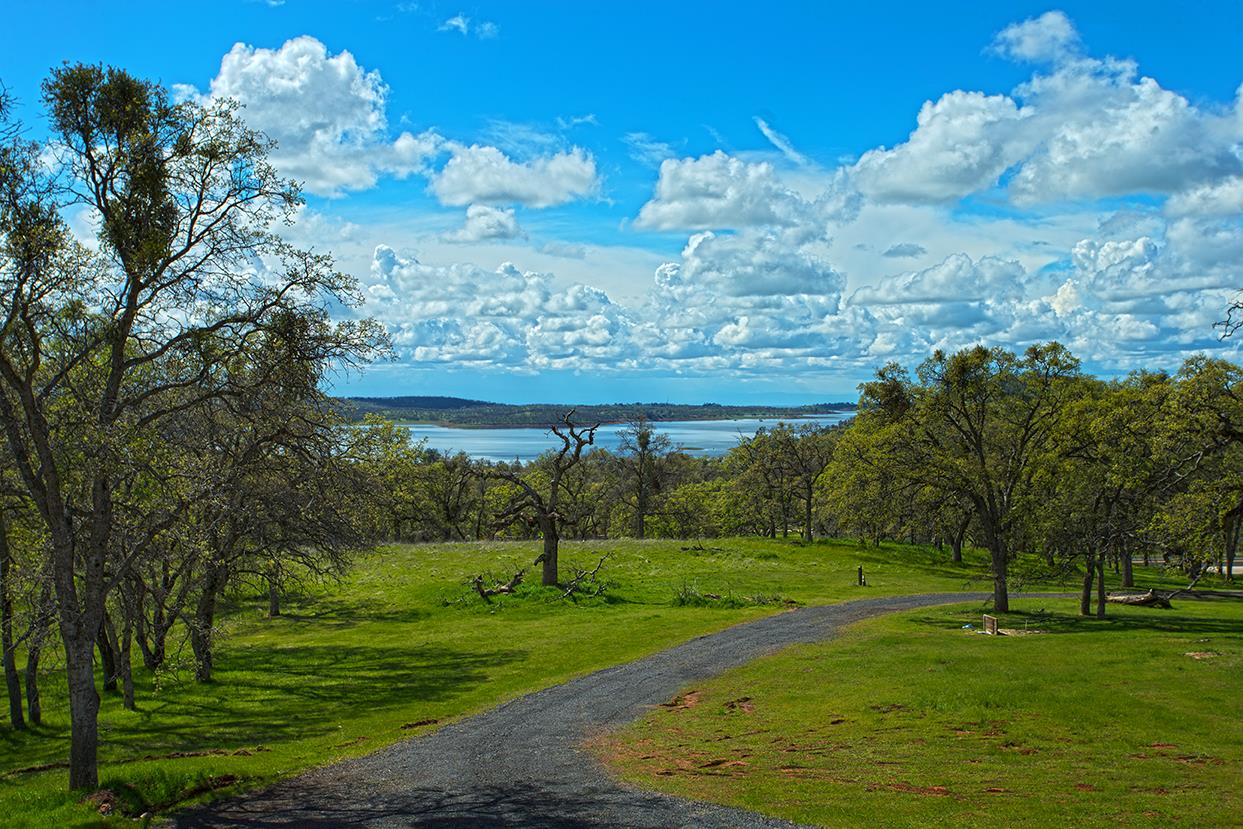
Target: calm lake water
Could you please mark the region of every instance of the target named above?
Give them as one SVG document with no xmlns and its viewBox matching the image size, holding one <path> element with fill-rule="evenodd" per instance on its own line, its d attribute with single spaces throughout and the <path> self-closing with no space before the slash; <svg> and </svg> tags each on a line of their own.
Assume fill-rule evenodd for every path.
<svg viewBox="0 0 1243 829">
<path fill-rule="evenodd" d="M 519 459 L 529 460 L 560 444 L 557 438 L 545 429 L 534 428 L 463 429 L 431 425 L 410 424 L 406 426 L 415 440 L 426 439 L 428 447 L 450 453 L 463 452 L 473 457 L 495 461 Z M 780 421 L 776 419 L 736 419 L 715 421 L 674 421 L 653 423 L 654 430 L 669 436 L 674 445 L 694 455 L 722 455 L 738 443 L 740 436 L 751 437 L 759 427 L 773 427 Z M 626 428 L 625 424 L 602 425 L 597 431 L 595 445 L 614 451 L 620 443 L 619 432 Z M 827 425 L 840 422 L 853 416 L 853 412 L 841 412 L 786 421 L 793 424 L 812 423 Z"/>
</svg>

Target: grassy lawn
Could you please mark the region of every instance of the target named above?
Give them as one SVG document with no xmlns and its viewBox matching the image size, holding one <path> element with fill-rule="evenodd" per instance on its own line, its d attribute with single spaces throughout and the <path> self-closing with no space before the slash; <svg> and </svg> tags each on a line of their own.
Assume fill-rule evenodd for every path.
<svg viewBox="0 0 1243 829">
<path fill-rule="evenodd" d="M 1078 619 L 1074 601 L 1016 601 L 1001 627 L 1045 630 L 1043 635 L 988 637 L 961 630 L 968 621 L 979 627 L 979 605 L 957 605 L 878 618 L 855 625 L 836 641 L 792 648 L 736 670 L 683 694 L 677 707 L 660 708 L 640 722 L 601 739 L 594 747 L 624 778 L 662 791 L 724 803 L 820 826 L 1103 827 L 1238 826 L 1243 810 L 1243 742 L 1239 722 L 1243 675 L 1243 602 L 1180 600 L 1171 611 L 1111 606 L 1107 620 Z"/>
<path fill-rule="evenodd" d="M 530 585 L 488 607 L 463 584 L 468 576 L 482 571 L 504 580 L 536 556 L 536 543 L 455 544 L 388 547 L 362 560 L 344 581 L 290 599 L 281 618 L 266 619 L 266 601 L 257 596 L 234 596 L 224 616 L 214 683 L 203 686 L 190 679 L 188 646 L 172 658 L 182 662 L 154 678 L 138 667 L 138 712 L 124 711 L 117 696 L 105 693 L 101 715 L 101 785 L 117 793 L 129 814 L 166 811 L 197 787 L 222 786 L 222 793 L 258 786 L 300 770 L 368 752 L 525 693 L 659 650 L 700 634 L 781 609 L 780 598 L 810 604 L 897 593 L 988 589 L 982 556 L 971 554 L 963 565 L 951 565 L 945 552 L 902 545 L 862 548 L 851 542 L 827 541 L 805 546 L 796 541 L 729 539 L 695 544 L 674 541 L 566 543 L 562 567 L 592 567 L 605 551 L 612 555 L 603 572 L 614 584 L 606 598 L 571 604 Z M 21 770 L 66 760 L 68 716 L 63 704 L 63 678 L 50 651 L 43 683 L 45 726 L 22 734 L 0 727 L 0 810 L 9 826 L 100 826 L 99 816 L 63 792 L 64 768 L 35 772 Z M 676 592 L 720 594 L 709 606 L 676 605 Z M 856 566 L 864 565 L 869 587 L 854 587 Z"/>
<path fill-rule="evenodd" d="M 487 607 L 463 585 L 472 573 L 488 572 L 503 580 L 536 557 L 535 543 L 460 544 L 388 547 L 360 562 L 343 582 L 290 600 L 281 618 L 265 619 L 266 604 L 257 597 L 236 597 L 225 616 L 215 682 L 204 687 L 190 680 L 188 646 L 180 653 L 181 667 L 153 679 L 143 668 L 136 669 L 138 712 L 125 711 L 116 695 L 105 694 L 101 715 L 101 783 L 120 795 L 128 812 L 161 811 L 200 784 L 233 782 L 225 791 L 256 786 L 299 770 L 367 752 L 533 690 L 670 646 L 687 638 L 781 609 L 779 604 L 755 603 L 749 597 L 794 599 L 804 603 L 829 602 L 865 595 L 935 590 L 981 589 L 982 556 L 958 567 L 947 562 L 947 553 L 898 545 L 862 549 L 850 542 L 780 542 L 734 539 L 704 543 L 612 541 L 564 545 L 563 566 L 593 566 L 604 551 L 613 554 L 603 573 L 615 584 L 607 601 L 595 599 L 576 605 L 524 585 L 522 594 Z M 22 734 L 0 726 L 0 810 L 7 826 L 98 825 L 100 818 L 64 793 L 64 768 L 40 772 L 16 771 L 66 760 L 68 720 L 63 703 L 63 677 L 50 650 L 44 677 L 45 726 Z M 720 594 L 713 606 L 674 606 L 674 591 Z M 855 566 L 865 566 L 870 587 L 854 588 Z"/>
</svg>

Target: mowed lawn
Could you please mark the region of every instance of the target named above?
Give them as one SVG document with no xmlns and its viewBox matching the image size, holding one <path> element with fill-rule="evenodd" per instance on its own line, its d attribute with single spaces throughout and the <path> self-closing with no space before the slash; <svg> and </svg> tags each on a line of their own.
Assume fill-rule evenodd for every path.
<svg viewBox="0 0 1243 829">
<path fill-rule="evenodd" d="M 600 739 L 594 748 L 624 778 L 645 786 L 821 826 L 1096 827 L 1219 827 L 1243 825 L 1243 711 L 1243 600 L 1180 600 L 1169 610 L 1110 606 L 1107 619 L 1077 619 L 1075 601 L 1017 600 L 1001 626 L 1046 633 L 994 638 L 962 630 L 964 624 L 980 625 L 980 605 L 956 605 L 881 617 L 857 624 L 835 641 L 791 648 L 697 686 L 638 723 Z"/>
<path fill-rule="evenodd" d="M 862 548 L 851 542 L 799 542 L 728 539 L 703 543 L 614 541 L 564 544 L 563 567 L 592 567 L 606 551 L 611 555 L 601 574 L 614 584 L 607 599 L 575 604 L 534 587 L 486 607 L 464 582 L 481 571 L 503 581 L 524 565 L 533 576 L 537 543 L 455 544 L 387 547 L 361 560 L 344 580 L 288 600 L 281 618 L 266 619 L 266 602 L 257 596 L 235 596 L 223 620 L 215 682 L 199 686 L 189 677 L 189 647 L 173 652 L 174 668 L 154 677 L 136 667 L 138 711 L 124 711 L 117 695 L 105 694 L 101 716 L 101 780 L 130 815 L 184 806 L 186 793 L 217 786 L 225 793 L 263 784 L 300 770 L 370 751 L 530 691 L 652 652 L 706 632 L 783 609 L 782 598 L 811 604 L 902 592 L 985 589 L 983 556 L 971 555 L 965 565 L 950 565 L 947 552 L 900 545 Z M 68 723 L 56 653 L 49 650 L 42 682 L 46 724 L 22 734 L 0 725 L 0 813 L 6 826 L 100 825 L 99 815 L 64 793 L 66 770 L 26 771 L 66 760 Z M 708 606 L 675 606 L 674 593 L 721 595 Z M 859 564 L 864 565 L 869 587 L 853 586 Z"/>
</svg>

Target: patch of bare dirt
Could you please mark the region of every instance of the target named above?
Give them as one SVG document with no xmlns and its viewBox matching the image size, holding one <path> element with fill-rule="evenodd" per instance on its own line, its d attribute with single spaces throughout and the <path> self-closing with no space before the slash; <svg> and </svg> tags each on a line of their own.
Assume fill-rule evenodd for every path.
<svg viewBox="0 0 1243 829">
<path fill-rule="evenodd" d="M 426 726 L 437 724 L 439 721 L 436 717 L 427 719 L 406 723 L 399 727 L 403 730 L 409 730 Z"/>
<path fill-rule="evenodd" d="M 661 707 L 677 710 L 692 708 L 699 704 L 702 692 L 698 691 L 689 691 L 675 697 L 667 702 L 661 703 Z"/>
<path fill-rule="evenodd" d="M 755 709 L 750 697 L 742 697 L 737 699 L 728 701 L 724 705 L 725 709 L 732 712 L 741 712 L 745 714 L 751 714 Z"/>
<path fill-rule="evenodd" d="M 884 788 L 895 791 L 930 797 L 949 797 L 954 795 L 951 790 L 943 786 L 918 786 L 904 782 L 896 782 L 881 786 L 877 785 L 869 786 L 867 790 L 872 791 Z"/>
<path fill-rule="evenodd" d="M 116 811 L 117 805 L 117 797 L 115 793 L 108 789 L 102 789 L 85 797 L 82 802 L 92 805 L 101 816 L 110 816 Z"/>
</svg>

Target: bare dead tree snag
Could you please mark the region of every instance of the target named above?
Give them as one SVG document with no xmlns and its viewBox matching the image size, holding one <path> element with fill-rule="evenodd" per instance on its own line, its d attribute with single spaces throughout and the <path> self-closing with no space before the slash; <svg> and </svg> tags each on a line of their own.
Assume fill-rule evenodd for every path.
<svg viewBox="0 0 1243 829">
<path fill-rule="evenodd" d="M 578 464 L 588 446 L 592 446 L 599 423 L 587 428 L 576 426 L 572 420 L 574 409 L 561 417 L 561 423 L 550 426 L 550 432 L 561 440 L 561 447 L 549 460 L 547 489 L 543 492 L 524 477 L 521 470 L 501 468 L 490 471 L 488 475 L 502 479 L 518 487 L 519 492 L 498 517 L 502 526 L 523 519 L 530 525 L 537 527 L 543 538 L 543 551 L 532 564 L 542 565 L 542 585 L 555 587 L 559 584 L 558 561 L 558 548 L 561 531 L 565 519 L 558 509 L 563 490 L 564 474 Z"/>
</svg>

